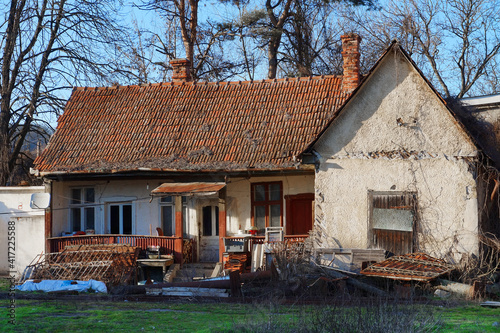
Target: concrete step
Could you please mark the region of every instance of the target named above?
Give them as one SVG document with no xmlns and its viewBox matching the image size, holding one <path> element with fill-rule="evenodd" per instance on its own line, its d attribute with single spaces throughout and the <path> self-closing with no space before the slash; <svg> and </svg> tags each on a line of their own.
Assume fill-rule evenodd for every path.
<svg viewBox="0 0 500 333">
<path fill-rule="evenodd" d="M 213 271 L 216 266 L 216 263 L 190 263 L 188 264 L 183 264 L 181 269 L 177 271 L 175 275 L 172 280 L 172 282 L 188 282 L 197 280 L 211 277 Z"/>
</svg>

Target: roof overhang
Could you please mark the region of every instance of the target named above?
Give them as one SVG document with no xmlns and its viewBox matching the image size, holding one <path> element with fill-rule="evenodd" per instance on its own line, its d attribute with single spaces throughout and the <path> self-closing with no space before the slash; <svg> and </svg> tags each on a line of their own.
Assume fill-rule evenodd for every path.
<svg viewBox="0 0 500 333">
<path fill-rule="evenodd" d="M 192 182 L 190 183 L 164 183 L 159 186 L 151 191 L 151 196 L 155 197 L 156 196 L 203 196 L 214 195 L 219 191 L 226 186 L 226 183 L 220 182 Z"/>
</svg>

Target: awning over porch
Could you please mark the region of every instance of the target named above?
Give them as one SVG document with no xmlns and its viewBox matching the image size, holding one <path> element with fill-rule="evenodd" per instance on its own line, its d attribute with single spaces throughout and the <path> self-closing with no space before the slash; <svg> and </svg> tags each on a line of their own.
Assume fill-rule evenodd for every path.
<svg viewBox="0 0 500 333">
<path fill-rule="evenodd" d="M 222 182 L 192 182 L 190 183 L 166 183 L 162 184 L 153 190 L 151 192 L 151 196 L 166 196 L 170 195 L 175 196 L 203 196 L 215 194 L 227 185 Z"/>
</svg>

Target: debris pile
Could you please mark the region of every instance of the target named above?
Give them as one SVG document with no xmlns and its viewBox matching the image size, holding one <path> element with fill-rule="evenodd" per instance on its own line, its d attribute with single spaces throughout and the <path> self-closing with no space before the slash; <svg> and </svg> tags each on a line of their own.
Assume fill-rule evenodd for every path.
<svg viewBox="0 0 500 333">
<path fill-rule="evenodd" d="M 28 279 L 41 280 L 98 280 L 110 285 L 129 284 L 136 276 L 136 261 L 141 248 L 120 244 L 114 245 L 85 245 L 74 247 L 69 247 L 61 252 L 42 254 L 36 257 L 33 261 L 26 269 L 22 282 Z"/>
<path fill-rule="evenodd" d="M 454 268 L 454 266 L 447 264 L 444 260 L 434 258 L 424 253 L 418 252 L 420 253 L 413 253 L 400 256 L 394 256 L 384 261 L 373 264 L 361 271 L 361 274 L 380 277 L 383 277 L 396 280 L 412 281 L 428 281 L 436 278 L 441 275 L 451 272 Z"/>
</svg>

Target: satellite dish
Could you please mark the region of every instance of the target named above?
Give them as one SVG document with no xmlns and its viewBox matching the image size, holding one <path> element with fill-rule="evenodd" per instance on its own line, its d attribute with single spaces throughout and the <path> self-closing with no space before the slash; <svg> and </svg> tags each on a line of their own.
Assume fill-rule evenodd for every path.
<svg viewBox="0 0 500 333">
<path fill-rule="evenodd" d="M 45 209 L 49 207 L 50 201 L 50 194 L 48 193 L 35 193 L 31 195 L 30 206 L 33 209 Z"/>
</svg>

